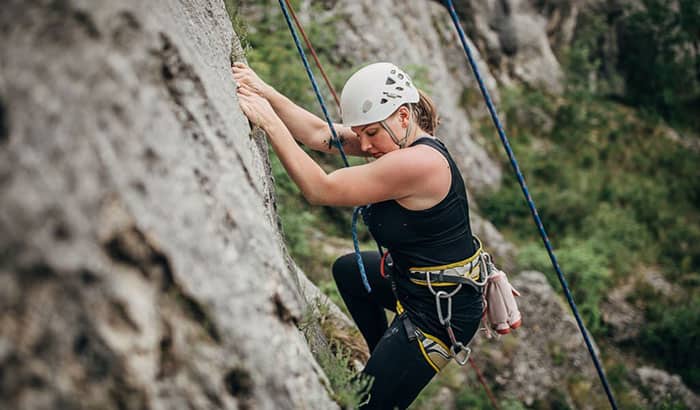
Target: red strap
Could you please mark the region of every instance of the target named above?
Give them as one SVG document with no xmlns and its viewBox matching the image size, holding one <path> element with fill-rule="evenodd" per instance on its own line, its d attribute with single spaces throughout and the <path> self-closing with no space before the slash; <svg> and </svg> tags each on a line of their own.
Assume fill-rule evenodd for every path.
<svg viewBox="0 0 700 410">
<path fill-rule="evenodd" d="M 485 381 L 480 371 L 472 357 L 469 357 L 469 362 L 472 367 L 477 375 L 478 379 L 484 388 L 494 409 L 500 409 L 493 394 L 488 386 Z"/>
<path fill-rule="evenodd" d="M 385 267 L 385 261 L 389 252 L 387 249 L 382 256 L 380 263 L 380 273 L 383 278 L 386 278 Z"/>
</svg>

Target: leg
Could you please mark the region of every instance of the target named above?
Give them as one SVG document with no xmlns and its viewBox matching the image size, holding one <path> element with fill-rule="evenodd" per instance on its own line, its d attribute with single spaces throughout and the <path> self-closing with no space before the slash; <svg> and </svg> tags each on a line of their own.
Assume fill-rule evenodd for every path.
<svg viewBox="0 0 700 410">
<path fill-rule="evenodd" d="M 364 287 L 354 254 L 347 254 L 337 259 L 333 266 L 333 275 L 339 291 L 351 315 L 364 337 L 371 353 L 388 327 L 384 309 L 394 310 L 396 301 L 391 290 L 390 281 L 381 277 L 379 266 L 381 261 L 378 252 L 369 252 L 362 252 L 363 259 L 367 275 L 372 290 L 369 294 Z"/>
<path fill-rule="evenodd" d="M 401 409 L 407 408 L 437 372 L 427 363 L 418 345 L 418 341 L 409 341 L 402 323 L 400 320 L 395 319 L 374 350 L 363 373 L 374 376 L 374 382 L 370 391 L 369 402 L 361 409 L 393 409 L 397 407 Z"/>
</svg>

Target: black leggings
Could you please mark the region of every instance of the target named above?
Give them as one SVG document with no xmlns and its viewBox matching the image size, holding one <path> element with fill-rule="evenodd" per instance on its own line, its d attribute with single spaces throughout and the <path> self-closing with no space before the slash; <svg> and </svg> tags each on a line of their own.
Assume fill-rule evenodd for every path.
<svg viewBox="0 0 700 410">
<path fill-rule="evenodd" d="M 361 252 L 372 292 L 368 294 L 362 282 L 354 254 L 348 254 L 337 259 L 333 266 L 333 275 L 341 295 L 350 313 L 365 339 L 371 353 L 369 360 L 363 372 L 374 377 L 374 381 L 370 393 L 369 401 L 362 409 L 393 409 L 397 407 L 401 409 L 408 407 L 436 373 L 425 359 L 417 341 L 409 341 L 401 320 L 396 316 L 391 325 L 388 325 L 384 309 L 395 311 L 396 302 L 389 280 L 381 277 L 379 269 L 380 259 L 378 252 Z"/>
</svg>

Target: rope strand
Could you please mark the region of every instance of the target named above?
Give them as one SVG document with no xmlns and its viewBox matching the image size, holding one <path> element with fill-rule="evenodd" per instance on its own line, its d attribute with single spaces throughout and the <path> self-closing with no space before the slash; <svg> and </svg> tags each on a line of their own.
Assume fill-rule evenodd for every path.
<svg viewBox="0 0 700 410">
<path fill-rule="evenodd" d="M 307 57 L 302 47 L 297 33 L 292 24 L 289 11 L 284 0 L 279 0 L 279 3 L 284 15 L 286 22 L 294 40 L 298 52 L 302 59 L 305 69 L 310 80 L 315 94 L 320 105 L 329 128 L 331 132 L 333 142 L 335 143 L 340 153 L 345 166 L 348 167 L 349 163 L 332 121 L 330 118 L 327 108 L 318 86 L 317 82 L 313 73 L 311 70 Z"/>
<path fill-rule="evenodd" d="M 609 385 L 603 368 L 598 358 L 570 291 L 566 280 L 560 268 L 546 232 L 512 150 L 493 103 L 479 71 L 477 64 L 467 43 L 465 35 L 455 10 L 453 0 L 444 0 L 458 33 L 469 63 L 476 78 L 487 106 L 517 178 L 539 232 L 567 299 L 595 366 L 611 406 L 615 410 L 617 410 L 617 405 Z"/>
<path fill-rule="evenodd" d="M 340 111 L 340 102 L 339 98 L 335 89 L 331 83 L 326 73 L 321 64 L 316 52 L 307 35 L 303 27 L 299 21 L 290 0 L 285 0 L 287 6 L 293 19 L 303 38 L 308 50 L 310 51 L 315 62 L 324 80 L 334 99 L 339 113 Z"/>
<path fill-rule="evenodd" d="M 478 379 L 485 390 L 490 401 L 494 409 L 501 410 L 492 392 L 488 386 L 480 370 L 476 364 L 472 357 L 469 357 L 469 362 L 471 366 L 474 370 L 476 374 Z"/>
</svg>

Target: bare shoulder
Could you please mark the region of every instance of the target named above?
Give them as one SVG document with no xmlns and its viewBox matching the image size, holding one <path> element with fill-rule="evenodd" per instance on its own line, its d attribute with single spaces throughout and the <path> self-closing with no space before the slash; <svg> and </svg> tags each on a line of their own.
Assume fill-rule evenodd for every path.
<svg viewBox="0 0 700 410">
<path fill-rule="evenodd" d="M 382 160 L 391 161 L 394 166 L 410 169 L 410 172 L 429 172 L 438 170 L 450 166 L 447 160 L 438 150 L 426 145 L 422 144 L 394 151 L 380 158 Z"/>
</svg>

